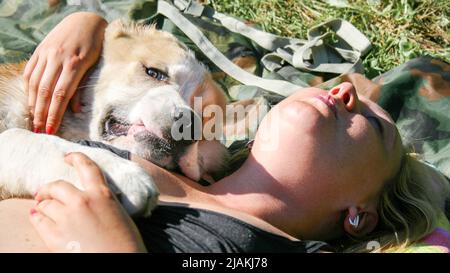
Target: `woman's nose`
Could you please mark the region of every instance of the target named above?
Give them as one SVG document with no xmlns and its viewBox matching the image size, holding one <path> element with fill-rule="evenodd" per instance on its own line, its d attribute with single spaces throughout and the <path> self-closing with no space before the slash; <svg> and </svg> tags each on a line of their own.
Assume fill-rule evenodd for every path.
<svg viewBox="0 0 450 273">
<path fill-rule="evenodd" d="M 344 105 L 348 112 L 349 111 L 354 112 L 358 110 L 358 104 L 359 100 L 356 92 L 353 85 L 349 82 L 345 82 L 331 89 L 327 94 L 331 95 L 334 99 L 342 101 Z"/>
</svg>

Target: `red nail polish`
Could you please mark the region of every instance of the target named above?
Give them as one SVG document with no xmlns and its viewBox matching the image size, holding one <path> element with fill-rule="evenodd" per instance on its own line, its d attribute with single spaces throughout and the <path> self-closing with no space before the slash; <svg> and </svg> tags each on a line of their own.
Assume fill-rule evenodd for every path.
<svg viewBox="0 0 450 273">
<path fill-rule="evenodd" d="M 33 208 L 31 209 L 30 210 L 30 214 L 32 215 L 38 212 L 35 210 L 37 209 Z"/>
<path fill-rule="evenodd" d="M 35 133 L 39 133 L 39 128 L 35 127 L 33 129 L 34 134 Z"/>
<path fill-rule="evenodd" d="M 47 126 L 46 129 L 46 133 L 50 135 L 53 135 L 55 130 L 54 131 L 54 127 L 52 126 Z"/>
</svg>

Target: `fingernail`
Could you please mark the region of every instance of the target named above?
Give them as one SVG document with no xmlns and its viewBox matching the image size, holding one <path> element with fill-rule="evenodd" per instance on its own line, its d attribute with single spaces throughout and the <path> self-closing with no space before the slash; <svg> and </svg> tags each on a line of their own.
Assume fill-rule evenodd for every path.
<svg viewBox="0 0 450 273">
<path fill-rule="evenodd" d="M 33 132 L 35 133 L 39 133 L 39 128 L 35 127 L 33 127 Z"/>
<path fill-rule="evenodd" d="M 33 208 L 31 209 L 30 210 L 30 214 L 32 215 L 38 212 L 35 210 L 37 209 Z"/>
<path fill-rule="evenodd" d="M 50 125 L 46 127 L 46 134 L 53 135 L 55 131 L 53 126 L 50 126 Z"/>
</svg>

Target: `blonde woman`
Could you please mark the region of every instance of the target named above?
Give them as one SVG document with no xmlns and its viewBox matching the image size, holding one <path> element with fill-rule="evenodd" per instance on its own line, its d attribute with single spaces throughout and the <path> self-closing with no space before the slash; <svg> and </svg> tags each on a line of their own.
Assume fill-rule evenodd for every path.
<svg viewBox="0 0 450 273">
<path fill-rule="evenodd" d="M 247 160 L 236 172 L 208 187 L 201 186 L 185 178 L 172 174 L 134 156 L 130 157 L 139 163 L 154 176 L 161 193 L 160 205 L 149 219 L 137 219 L 140 234 L 107 188 L 100 171 L 89 159 L 79 154 L 68 155 L 67 162 L 77 168 L 87 190 L 83 192 L 63 181 L 48 184 L 39 191 L 35 198 L 38 202 L 27 200 L 8 200 L 0 202 L 1 220 L 0 246 L 3 251 L 19 250 L 24 251 L 66 251 L 70 242 L 76 241 L 84 252 L 130 251 L 175 251 L 197 252 L 201 251 L 286 252 L 316 251 L 322 245 L 309 240 L 327 241 L 348 236 L 361 239 L 369 238 L 372 234 L 390 235 L 385 246 L 398 246 L 416 241 L 433 229 L 437 212 L 445 200 L 445 179 L 437 175 L 429 175 L 426 167 L 405 153 L 397 129 L 387 113 L 374 103 L 358 97 L 352 85 L 344 83 L 328 91 L 308 87 L 287 98 L 271 109 L 262 122 Z"/>
<path fill-rule="evenodd" d="M 33 200 L 7 200 L 0 202 L 0 251 L 72 251 L 95 252 L 305 252 L 319 251 L 326 245 L 317 241 L 330 241 L 351 238 L 361 241 L 378 239 L 385 248 L 402 247 L 416 241 L 434 229 L 438 210 L 444 206 L 448 186 L 444 177 L 406 153 L 396 126 L 387 113 L 376 104 L 357 95 L 351 83 L 343 83 L 330 90 L 306 88 L 281 101 L 263 119 L 248 157 L 243 165 L 235 172 L 210 186 L 204 187 L 184 177 L 171 173 L 133 155 L 124 154 L 144 167 L 155 179 L 160 191 L 160 203 L 150 218 L 132 220 L 126 215 L 114 196 L 108 189 L 101 172 L 90 159 L 81 154 L 69 154 L 65 160 L 77 169 L 86 190 L 80 191 L 63 180 L 51 183 L 41 189 Z"/>
</svg>

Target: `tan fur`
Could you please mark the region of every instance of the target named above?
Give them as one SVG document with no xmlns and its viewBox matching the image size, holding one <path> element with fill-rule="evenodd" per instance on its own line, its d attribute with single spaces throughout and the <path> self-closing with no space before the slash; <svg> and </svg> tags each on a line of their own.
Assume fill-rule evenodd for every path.
<svg viewBox="0 0 450 273">
<path fill-rule="evenodd" d="M 123 136 L 119 134 L 112 140 L 103 137 L 106 124 L 103 120 L 111 114 L 111 110 L 123 120 L 134 126 L 143 125 L 149 130 L 156 127 L 167 128 L 169 119 L 173 122 L 171 115 L 172 108 L 159 108 L 158 100 L 162 98 L 177 107 L 193 107 L 194 97 L 201 97 L 203 102 L 202 108 L 215 103 L 224 111 L 227 99 L 224 93 L 214 82 L 209 72 L 196 60 L 191 52 L 171 34 L 156 30 L 154 26 L 146 26 L 117 20 L 111 23 L 105 31 L 105 38 L 101 60 L 79 90 L 84 106 L 81 113 L 75 114 L 70 111 L 66 112 L 57 136 L 70 140 L 87 139 L 107 142 L 119 148 L 129 150 L 163 167 L 174 168 L 174 163 L 167 163 L 170 158 L 156 162 L 148 158 L 153 155 L 131 140 L 127 135 Z M 0 65 L 0 133 L 10 128 L 30 129 L 31 119 L 27 104 L 27 94 L 25 94 L 22 76 L 25 62 L 17 64 Z M 199 167 L 192 179 L 198 179 L 202 172 L 215 171 L 220 164 L 211 164 L 212 160 L 221 160 L 222 154 L 225 158 L 225 150 L 217 140 L 214 146 L 209 144 L 210 149 L 206 154 L 205 149 L 189 149 L 195 152 L 205 153 L 187 157 L 198 160 Z M 166 73 L 170 76 L 168 80 L 162 81 L 151 78 L 145 71 L 149 68 L 155 68 Z M 203 120 L 203 125 L 209 120 L 216 117 L 211 117 Z M 205 146 L 202 139 L 198 146 Z"/>
<path fill-rule="evenodd" d="M 26 61 L 23 61 L 23 62 L 15 64 L 2 64 L 0 67 L 0 78 L 9 79 L 14 77 L 18 75 L 21 75 L 23 71 L 26 64 Z M 1 89 L 0 91 L 1 93 Z"/>
<path fill-rule="evenodd" d="M 125 63 L 136 61 L 140 62 L 148 67 L 155 67 L 163 70 L 167 64 L 176 63 L 185 56 L 185 47 L 176 40 L 175 37 L 165 32 L 157 31 L 153 25 L 148 26 L 144 26 L 133 23 L 126 24 L 122 21 L 115 21 L 107 28 L 105 35 L 105 40 L 104 55 L 108 57 L 111 61 Z M 132 51 L 128 49 L 133 48 Z"/>
<path fill-rule="evenodd" d="M 190 98 L 190 106 L 194 108 L 194 97 L 202 97 L 202 110 L 209 105 L 218 105 L 221 109 L 224 114 L 227 102 L 227 98 L 223 92 L 213 80 L 209 74 L 203 82 L 192 94 Z M 202 120 L 203 124 L 205 124 L 209 121 L 216 117 L 203 117 Z"/>
<path fill-rule="evenodd" d="M 21 194 L 12 194 L 3 187 L 0 186 L 0 201 L 9 199 L 14 198 L 28 199 L 32 199 L 33 197 L 32 195 L 25 192 L 24 192 Z"/>
<path fill-rule="evenodd" d="M 0 64 L 0 101 L 11 93 L 9 90 L 11 89 L 11 83 L 16 77 L 20 77 L 22 75 L 26 62 L 20 62 L 22 63 L 10 64 Z"/>
<path fill-rule="evenodd" d="M 9 128 L 17 128 L 30 129 L 31 125 L 31 119 L 27 104 L 27 96 L 23 88 L 22 75 L 26 62 L 23 62 L 15 64 L 1 64 L 0 67 L 0 133 Z"/>
</svg>

